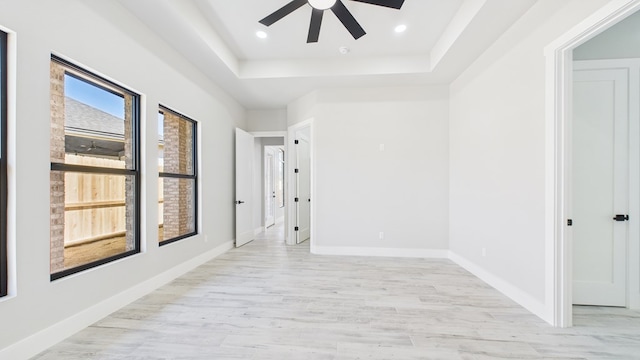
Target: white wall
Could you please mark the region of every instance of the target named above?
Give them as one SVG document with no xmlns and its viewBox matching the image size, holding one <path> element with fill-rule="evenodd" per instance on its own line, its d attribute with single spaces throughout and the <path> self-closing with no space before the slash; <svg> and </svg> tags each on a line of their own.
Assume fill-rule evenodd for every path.
<svg viewBox="0 0 640 360">
<path fill-rule="evenodd" d="M 287 127 L 287 113 L 286 109 L 276 109 L 272 110 L 247 110 L 247 130 L 252 132 L 265 131 L 286 131 Z"/>
<path fill-rule="evenodd" d="M 640 58 L 640 12 L 636 12 L 599 35 L 578 47 L 574 51 L 574 60 L 616 59 L 621 59 Z"/>
<path fill-rule="evenodd" d="M 233 127 L 244 126 L 244 110 L 193 68 L 193 66 L 119 7 L 116 2 L 89 2 L 77 0 L 59 1 L 2 1 L 0 15 L 0 25 L 18 33 L 11 39 L 17 42 L 17 93 L 9 94 L 16 102 L 17 118 L 10 121 L 12 137 L 8 140 L 15 160 L 9 164 L 10 188 L 14 201 L 10 205 L 10 242 L 15 245 L 12 262 L 16 267 L 13 278 L 17 291 L 0 302 L 0 358 L 20 359 L 77 327 L 90 324 L 108 308 L 116 305 L 105 306 L 105 301 L 123 305 L 123 294 L 140 284 L 159 285 L 157 275 L 186 264 L 202 255 L 229 244 L 234 238 L 233 211 L 233 157 L 218 154 L 233 154 Z M 140 254 L 53 282 L 49 282 L 49 60 L 52 51 L 96 71 L 109 78 L 143 94 L 142 148 L 142 239 L 144 251 Z M 201 186 L 200 235 L 161 248 L 157 246 L 157 120 L 158 102 L 198 120 L 200 128 L 200 182 Z M 11 345 L 55 324 L 59 325 L 16 346 Z"/>
<path fill-rule="evenodd" d="M 569 1 L 541 0 L 460 77 L 451 86 L 450 139 L 450 247 L 457 260 L 535 313 L 549 321 L 551 304 L 546 303 L 545 261 L 545 67 L 544 48 L 604 4 L 607 0 L 581 0 Z M 486 249 L 486 256 L 482 255 L 482 248 Z"/>
<path fill-rule="evenodd" d="M 313 243 L 316 252 L 392 255 L 426 255 L 429 250 L 443 250 L 448 248 L 448 101 L 447 88 L 443 86 L 370 89 L 343 89 L 321 90 L 294 103 L 289 107 L 290 125 L 314 117 L 314 131 L 312 146 L 314 152 L 315 186 L 312 205 L 315 209 L 315 237 Z M 379 232 L 384 232 L 384 239 L 379 238 Z M 384 143 L 384 151 L 379 150 Z"/>
</svg>

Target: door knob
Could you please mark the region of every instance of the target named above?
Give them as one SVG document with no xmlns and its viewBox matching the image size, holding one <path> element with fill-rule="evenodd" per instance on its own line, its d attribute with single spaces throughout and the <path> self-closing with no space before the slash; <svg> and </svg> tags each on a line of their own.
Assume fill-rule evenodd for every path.
<svg viewBox="0 0 640 360">
<path fill-rule="evenodd" d="M 628 215 L 618 214 L 613 217 L 613 220 L 620 222 L 624 221 L 628 221 L 629 220 L 629 216 Z"/>
<path fill-rule="evenodd" d="M 237 205 L 242 204 L 246 202 L 238 200 L 237 202 L 236 200 L 236 204 L 239 204 Z"/>
</svg>

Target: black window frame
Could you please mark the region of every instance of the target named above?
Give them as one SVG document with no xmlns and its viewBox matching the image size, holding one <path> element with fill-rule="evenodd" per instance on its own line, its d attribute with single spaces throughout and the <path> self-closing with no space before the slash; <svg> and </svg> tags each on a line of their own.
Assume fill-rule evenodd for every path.
<svg viewBox="0 0 640 360">
<path fill-rule="evenodd" d="M 8 258 L 7 235 L 7 197 L 8 193 L 7 176 L 7 135 L 8 97 L 7 93 L 8 89 L 8 82 L 7 73 L 8 69 L 7 60 L 7 40 L 8 34 L 0 30 L 0 297 L 8 296 Z"/>
<path fill-rule="evenodd" d="M 66 68 L 70 69 L 74 73 L 66 73 L 89 84 L 113 93 L 113 91 L 91 80 L 101 82 L 132 96 L 132 162 L 132 169 L 122 169 L 51 162 L 51 171 L 85 173 L 132 176 L 134 180 L 134 212 L 133 227 L 135 248 L 128 251 L 55 273 L 50 274 L 50 280 L 52 281 L 130 256 L 141 252 L 141 181 L 140 166 L 141 162 L 140 153 L 140 98 L 139 94 L 64 59 L 52 54 L 51 61 L 56 62 Z"/>
<path fill-rule="evenodd" d="M 163 172 L 159 172 L 159 179 L 167 178 L 182 179 L 192 179 L 194 182 L 194 231 L 169 239 L 159 241 L 159 246 L 163 246 L 194 236 L 198 234 L 198 181 L 197 177 L 198 173 L 197 132 L 197 121 L 183 114 L 161 104 L 159 106 L 159 113 L 163 113 L 165 111 L 170 112 L 184 120 L 189 122 L 193 125 L 192 137 L 193 171 L 192 175 Z"/>
</svg>

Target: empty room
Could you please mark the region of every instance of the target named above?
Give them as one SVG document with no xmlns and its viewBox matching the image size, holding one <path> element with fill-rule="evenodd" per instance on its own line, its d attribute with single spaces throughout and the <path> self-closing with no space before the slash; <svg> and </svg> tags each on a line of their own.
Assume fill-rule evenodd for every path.
<svg viewBox="0 0 640 360">
<path fill-rule="evenodd" d="M 0 359 L 499 359 L 638 359 L 640 348 L 640 0 L 0 0 Z"/>
</svg>

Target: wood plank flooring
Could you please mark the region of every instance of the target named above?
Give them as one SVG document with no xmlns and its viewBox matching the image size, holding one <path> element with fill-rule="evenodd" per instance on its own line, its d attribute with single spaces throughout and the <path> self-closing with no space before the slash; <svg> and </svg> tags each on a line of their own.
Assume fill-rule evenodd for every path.
<svg viewBox="0 0 640 360">
<path fill-rule="evenodd" d="M 67 359 L 279 359 L 404 359 L 640 359 L 640 313 L 624 309 L 585 307 L 575 307 L 575 328 L 554 329 L 448 260 L 316 256 L 309 254 L 308 243 L 289 248 L 277 240 L 282 234 L 282 226 L 276 226 L 254 242 L 233 250 L 122 309 L 35 357 L 39 360 Z"/>
</svg>

